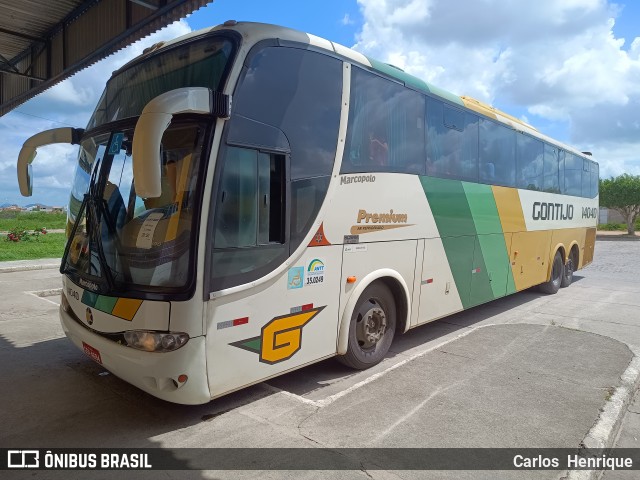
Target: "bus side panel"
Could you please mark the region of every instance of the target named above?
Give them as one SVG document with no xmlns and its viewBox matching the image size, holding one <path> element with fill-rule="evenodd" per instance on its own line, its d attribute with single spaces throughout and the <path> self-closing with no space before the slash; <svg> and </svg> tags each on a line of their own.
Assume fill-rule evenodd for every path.
<svg viewBox="0 0 640 480">
<path fill-rule="evenodd" d="M 565 252 L 565 261 L 569 254 L 573 245 L 577 245 L 579 252 L 579 262 L 574 268 L 578 267 L 584 256 L 584 249 L 586 232 L 586 228 L 573 228 L 571 229 L 565 229 L 555 230 L 552 232 L 552 236 L 550 256 L 549 262 L 551 262 L 556 248 L 562 246 Z M 550 274 L 550 267 L 547 272 Z"/>
<path fill-rule="evenodd" d="M 509 275 L 511 271 L 508 260 L 508 254 L 503 234 L 492 234 L 488 235 L 479 235 L 476 239 L 474 249 L 474 262 L 472 270 L 472 277 L 470 305 L 477 305 L 505 296 L 507 291 L 507 285 L 509 280 L 513 283 L 512 275 Z"/>
<path fill-rule="evenodd" d="M 416 261 L 417 240 L 381 242 L 371 243 L 363 243 L 356 245 L 344 245 L 344 250 L 342 274 L 343 281 L 340 292 L 340 304 L 342 308 L 346 305 L 354 288 L 358 283 L 349 284 L 344 280 L 350 276 L 355 276 L 358 282 L 363 278 L 381 268 L 386 268 L 397 271 L 401 275 L 409 289 L 409 297 L 411 298 L 418 293 L 411 290 L 414 284 Z"/>
<path fill-rule="evenodd" d="M 493 191 L 490 185 L 486 185 L 463 182 L 463 186 L 476 229 L 478 235 L 474 252 L 474 268 L 472 272 L 472 283 L 471 304 L 475 305 L 499 298 L 515 291 L 510 265 L 508 245 L 510 245 L 511 239 L 510 234 L 504 234 Z"/>
<path fill-rule="evenodd" d="M 207 303 L 207 371 L 212 398 L 227 393 L 301 367 L 336 354 L 336 333 L 338 326 L 339 299 L 337 295 L 341 281 L 342 244 L 308 248 L 279 275 L 267 282 L 254 286 L 250 284 L 243 291 L 215 297 Z"/>
<path fill-rule="evenodd" d="M 587 228 L 586 235 L 584 247 L 584 256 L 581 255 L 580 264 L 578 268 L 582 268 L 589 264 L 593 261 L 594 252 L 596 235 L 596 228 Z"/>
<path fill-rule="evenodd" d="M 450 265 L 441 238 L 425 239 L 424 246 L 424 258 L 422 267 L 422 276 L 420 282 L 420 304 L 417 324 L 425 323 L 463 310 L 463 306 Z"/>
<path fill-rule="evenodd" d="M 552 231 L 534 231 L 532 232 L 522 232 L 514 233 L 512 237 L 510 256 L 512 260 L 512 269 L 516 290 L 520 291 L 530 287 L 547 281 L 547 274 L 551 253 L 550 251 Z"/>
</svg>

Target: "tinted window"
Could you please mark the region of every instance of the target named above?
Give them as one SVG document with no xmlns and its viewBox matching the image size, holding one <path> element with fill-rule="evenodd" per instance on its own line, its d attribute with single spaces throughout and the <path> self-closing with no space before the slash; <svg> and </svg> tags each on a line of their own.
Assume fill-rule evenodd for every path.
<svg viewBox="0 0 640 480">
<path fill-rule="evenodd" d="M 358 68 L 353 68 L 352 73 L 350 106 L 348 127 L 349 133 L 342 164 L 341 173 L 350 173 L 374 171 L 390 171 L 419 174 L 424 174 L 424 100 L 423 96 L 400 85 L 377 76 Z"/>
<path fill-rule="evenodd" d="M 543 188 L 544 192 L 560 193 L 559 182 L 559 160 L 558 149 L 550 145 L 546 144 L 544 146 Z"/>
<path fill-rule="evenodd" d="M 562 192 L 564 194 L 576 196 L 582 196 L 582 179 L 583 159 L 571 153 L 565 152 L 564 171 L 564 188 Z"/>
<path fill-rule="evenodd" d="M 128 68 L 109 80 L 95 111 L 88 123 L 87 129 L 94 128 L 108 122 L 139 115 L 148 102 L 157 96 L 171 90 L 186 87 L 205 87 L 220 91 L 233 54 L 233 45 L 230 40 L 216 36 L 173 48 L 155 55 L 144 61 Z"/>
<path fill-rule="evenodd" d="M 447 105 L 440 101 L 428 98 L 427 103 L 427 175 L 472 181 L 478 181 L 478 117 Z"/>
<path fill-rule="evenodd" d="M 523 134 L 517 134 L 517 187 L 533 190 L 543 190 L 544 145 L 541 141 Z"/>
<path fill-rule="evenodd" d="M 290 252 L 293 252 L 300 244 L 308 232 L 316 218 L 322 204 L 328 188 L 330 177 L 325 176 L 295 181 L 291 186 L 291 241 Z"/>
<path fill-rule="evenodd" d="M 515 186 L 516 170 L 515 158 L 516 144 L 516 134 L 513 130 L 494 122 L 485 119 L 481 119 L 479 136 L 480 146 L 479 150 L 480 158 L 480 181 L 485 183 L 509 186 Z"/>
<path fill-rule="evenodd" d="M 559 150 L 558 152 L 559 164 L 559 177 L 560 193 L 564 193 L 565 177 L 564 173 L 565 169 L 564 164 L 565 166 L 565 151 L 563 150 Z"/>
<path fill-rule="evenodd" d="M 215 291 L 248 282 L 266 274 L 287 256 L 285 210 L 286 190 L 285 157 L 281 155 L 263 153 L 256 150 L 229 147 L 223 154 L 224 158 L 216 201 L 216 210 L 214 228 L 212 286 Z"/>
<path fill-rule="evenodd" d="M 591 162 L 591 180 L 590 197 L 593 198 L 598 195 L 599 189 L 599 166 L 596 162 Z"/>
<path fill-rule="evenodd" d="M 314 52 L 295 48 L 267 47 L 250 56 L 234 100 L 233 111 L 237 114 L 268 125 L 282 131 L 288 140 L 291 148 L 291 179 L 305 178 L 330 174 L 334 163 L 339 124 L 342 83 L 342 61 Z"/>
</svg>

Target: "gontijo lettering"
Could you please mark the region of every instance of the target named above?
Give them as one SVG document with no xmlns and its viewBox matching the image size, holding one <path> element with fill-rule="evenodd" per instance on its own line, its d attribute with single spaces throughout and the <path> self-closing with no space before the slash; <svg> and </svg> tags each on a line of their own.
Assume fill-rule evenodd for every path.
<svg viewBox="0 0 640 480">
<path fill-rule="evenodd" d="M 534 202 L 533 207 L 532 216 L 533 220 L 572 220 L 573 218 L 574 208 L 572 204 L 551 203 L 541 202 Z"/>
</svg>

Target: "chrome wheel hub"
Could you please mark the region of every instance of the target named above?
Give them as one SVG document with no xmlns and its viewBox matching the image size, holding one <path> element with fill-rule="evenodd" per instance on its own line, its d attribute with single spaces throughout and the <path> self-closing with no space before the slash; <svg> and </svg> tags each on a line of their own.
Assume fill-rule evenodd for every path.
<svg viewBox="0 0 640 480">
<path fill-rule="evenodd" d="M 387 322 L 387 318 L 381 307 L 374 306 L 370 308 L 363 314 L 359 316 L 357 326 L 357 338 L 359 343 L 362 348 L 370 348 L 375 346 L 382 338 L 386 330 Z"/>
</svg>

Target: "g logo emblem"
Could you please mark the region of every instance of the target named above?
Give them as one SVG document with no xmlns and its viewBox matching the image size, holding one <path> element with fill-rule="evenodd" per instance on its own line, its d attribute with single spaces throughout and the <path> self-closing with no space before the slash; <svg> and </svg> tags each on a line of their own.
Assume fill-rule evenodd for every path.
<svg viewBox="0 0 640 480">
<path fill-rule="evenodd" d="M 325 307 L 323 306 L 274 318 L 263 327 L 261 331 L 261 336 L 255 337 L 232 343 L 230 345 L 259 354 L 259 361 L 268 364 L 275 364 L 289 359 L 295 355 L 301 348 L 303 327 L 322 311 Z"/>
<path fill-rule="evenodd" d="M 88 325 L 92 325 L 94 321 L 91 309 L 87 307 L 86 312 L 86 320 L 88 324 Z"/>
</svg>

